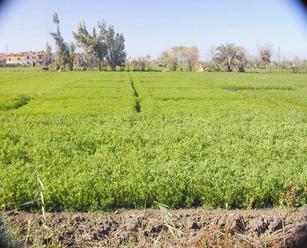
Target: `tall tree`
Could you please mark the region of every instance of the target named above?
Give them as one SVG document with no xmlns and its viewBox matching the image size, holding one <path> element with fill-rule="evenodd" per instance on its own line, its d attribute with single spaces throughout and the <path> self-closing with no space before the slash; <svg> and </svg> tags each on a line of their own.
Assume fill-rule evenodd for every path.
<svg viewBox="0 0 307 248">
<path fill-rule="evenodd" d="M 199 57 L 199 52 L 197 47 L 193 46 L 194 47 L 189 47 L 185 49 L 185 53 L 184 54 L 185 60 L 187 64 L 188 70 L 191 71 L 192 71 L 193 67 L 194 67 Z"/>
<path fill-rule="evenodd" d="M 267 44 L 267 45 L 260 46 L 258 47 L 258 51 L 259 57 L 263 63 L 264 63 L 266 68 L 266 72 L 268 72 L 268 66 L 271 62 L 271 59 L 273 54 L 273 50 L 271 46 Z"/>
<path fill-rule="evenodd" d="M 68 46 L 67 47 L 68 51 L 67 56 L 67 62 L 69 70 L 73 70 L 75 55 L 76 47 L 74 43 L 70 42 Z"/>
<path fill-rule="evenodd" d="M 176 46 L 162 53 L 160 58 L 161 62 L 164 67 L 169 67 L 171 71 L 176 71 L 179 65 L 181 69 L 182 70 L 184 66 L 185 67 L 189 70 L 187 71 L 192 71 L 193 68 L 198 59 L 199 55 L 198 49 L 194 46 L 192 47 Z"/>
<path fill-rule="evenodd" d="M 53 18 L 53 22 L 55 25 L 59 25 L 60 22 L 59 17 L 57 12 L 55 12 L 52 17 Z"/>
<path fill-rule="evenodd" d="M 52 60 L 52 50 L 50 45 L 47 41 L 46 46 L 46 48 L 43 55 L 44 65 L 45 66 L 49 66 L 47 65 L 51 64 Z"/>
<path fill-rule="evenodd" d="M 93 28 L 92 34 L 89 33 L 84 23 L 80 23 L 77 32 L 73 32 L 73 35 L 77 42 L 78 46 L 80 46 L 85 51 L 87 59 L 89 60 L 93 59 L 96 61 L 97 67 L 101 70 L 107 53 L 107 49 L 105 44 L 103 34 L 104 36 L 105 30 L 104 25 L 99 23 L 98 26 L 99 32 L 97 35 L 96 28 Z"/>
<path fill-rule="evenodd" d="M 169 50 L 162 52 L 160 60 L 163 67 L 165 68 L 169 67 L 171 71 L 176 71 L 177 69 L 178 64 L 178 60 L 176 56 L 174 54 L 172 50 Z"/>
<path fill-rule="evenodd" d="M 113 26 L 110 26 L 106 32 L 105 35 L 105 43 L 107 47 L 107 54 L 106 59 L 109 65 L 111 66 L 112 70 L 116 70 L 116 66 L 122 66 L 125 62 L 126 58 L 125 45 L 125 40 L 123 34 L 115 33 L 114 28 Z"/>
<path fill-rule="evenodd" d="M 124 36 L 121 34 L 115 33 L 113 26 L 107 27 L 105 21 L 103 21 L 98 23 L 97 33 L 95 26 L 93 29 L 92 34 L 89 33 L 84 23 L 79 25 L 77 32 L 74 32 L 73 34 L 79 46 L 83 48 L 86 53 L 89 57 L 91 56 L 96 59 L 99 70 L 101 70 L 104 63 L 107 62 L 108 66 L 109 64 L 114 71 L 116 66 L 120 66 L 124 64 L 126 57 L 125 48 L 124 41 L 125 43 Z"/>
<path fill-rule="evenodd" d="M 60 21 L 57 13 L 56 12 L 53 16 L 53 22 L 58 25 L 57 26 L 57 31 L 55 32 L 50 33 L 50 34 L 53 38 L 55 40 L 56 46 L 57 60 L 60 65 L 60 66 L 59 70 L 63 70 L 67 64 L 70 70 L 74 69 L 71 65 L 72 63 L 75 50 L 73 45 L 65 42 L 61 34 L 59 26 Z"/>
<path fill-rule="evenodd" d="M 52 21 L 56 26 L 58 30 L 59 28 L 60 20 L 57 12 L 55 12 L 52 16 Z M 57 46 L 55 43 L 55 51 L 57 57 Z"/>
<path fill-rule="evenodd" d="M 226 43 L 224 44 L 220 44 L 216 49 L 216 53 L 213 59 L 215 61 L 218 63 L 229 72 L 234 70 L 236 66 L 238 67 L 240 71 L 242 70 L 243 72 L 244 68 L 244 64 L 246 63 L 246 55 L 244 49 L 238 46 L 234 43 Z"/>
</svg>

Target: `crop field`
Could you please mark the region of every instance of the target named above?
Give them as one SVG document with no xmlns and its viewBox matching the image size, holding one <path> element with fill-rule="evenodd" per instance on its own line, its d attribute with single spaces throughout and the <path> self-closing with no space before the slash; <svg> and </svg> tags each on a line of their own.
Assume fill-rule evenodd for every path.
<svg viewBox="0 0 307 248">
<path fill-rule="evenodd" d="M 33 201 L 39 189 L 35 179 L 37 174 L 45 187 L 43 194 L 47 211 L 90 211 L 123 208 L 141 208 L 154 206 L 158 202 L 176 208 L 196 206 L 235 208 L 286 206 L 296 207 L 307 205 L 307 74 L 223 73 L 201 73 L 123 72 L 67 72 L 59 73 L 32 71 L 15 71 L 2 69 L 0 75 L 0 206 L 6 209 L 39 209 L 40 201 Z"/>
</svg>

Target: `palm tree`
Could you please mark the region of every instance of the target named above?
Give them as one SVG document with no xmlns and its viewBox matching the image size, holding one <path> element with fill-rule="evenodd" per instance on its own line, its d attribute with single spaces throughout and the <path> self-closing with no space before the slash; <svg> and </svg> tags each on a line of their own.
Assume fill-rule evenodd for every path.
<svg viewBox="0 0 307 248">
<path fill-rule="evenodd" d="M 227 43 L 223 44 L 220 44 L 216 49 L 216 53 L 214 57 L 215 62 L 216 61 L 229 72 L 234 70 L 235 66 L 238 66 L 239 68 L 244 67 L 244 64 L 246 60 L 246 56 L 243 48 L 242 48 L 238 46 L 234 43 Z"/>
</svg>

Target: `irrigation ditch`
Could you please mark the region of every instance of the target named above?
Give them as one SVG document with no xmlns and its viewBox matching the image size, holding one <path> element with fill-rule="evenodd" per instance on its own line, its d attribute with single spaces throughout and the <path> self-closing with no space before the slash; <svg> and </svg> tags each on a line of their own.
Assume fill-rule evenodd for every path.
<svg viewBox="0 0 307 248">
<path fill-rule="evenodd" d="M 135 83 L 133 79 L 130 74 L 131 73 L 128 73 L 129 79 L 130 80 L 130 84 L 134 93 L 135 103 L 134 108 L 136 113 L 140 113 L 141 111 L 141 107 L 139 94 L 135 86 Z"/>
</svg>

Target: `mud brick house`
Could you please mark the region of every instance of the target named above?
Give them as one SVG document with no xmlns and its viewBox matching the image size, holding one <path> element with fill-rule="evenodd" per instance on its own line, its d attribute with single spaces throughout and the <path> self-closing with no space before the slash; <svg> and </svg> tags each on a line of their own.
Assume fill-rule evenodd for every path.
<svg viewBox="0 0 307 248">
<path fill-rule="evenodd" d="M 24 66 L 30 66 L 34 67 L 41 66 L 43 65 L 44 59 L 43 52 L 23 52 L 25 53 L 14 54 L 10 54 L 6 55 L 6 63 L 7 65 Z"/>
</svg>

